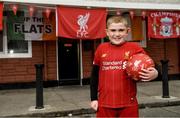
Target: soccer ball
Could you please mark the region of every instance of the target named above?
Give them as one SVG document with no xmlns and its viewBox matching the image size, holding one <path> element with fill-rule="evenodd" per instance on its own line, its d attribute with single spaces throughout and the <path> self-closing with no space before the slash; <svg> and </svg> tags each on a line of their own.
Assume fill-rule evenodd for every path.
<svg viewBox="0 0 180 118">
<path fill-rule="evenodd" d="M 132 56 L 131 56 L 127 62 L 126 70 L 128 75 L 132 77 L 132 79 L 137 80 L 135 81 L 142 79 L 140 78 L 139 77 L 139 71 L 140 73 L 142 68 L 146 69 L 150 67 L 154 67 L 155 66 L 154 62 L 148 55 L 140 53 L 139 53 L 137 54 L 136 54 Z"/>
</svg>

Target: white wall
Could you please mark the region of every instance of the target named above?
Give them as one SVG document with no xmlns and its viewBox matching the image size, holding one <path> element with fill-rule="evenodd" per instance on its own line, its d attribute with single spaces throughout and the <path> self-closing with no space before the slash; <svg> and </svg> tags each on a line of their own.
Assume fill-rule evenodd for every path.
<svg viewBox="0 0 180 118">
<path fill-rule="evenodd" d="M 62 5 L 79 6 L 84 6 L 97 7 L 114 8 L 134 9 L 151 9 L 168 10 L 180 10 L 180 0 L 146 0 L 128 0 L 128 3 L 127 0 L 0 0 L 3 1 L 6 3 L 10 2 L 17 3 L 15 2 L 22 3 L 29 3 L 38 4 L 55 5 Z"/>
</svg>

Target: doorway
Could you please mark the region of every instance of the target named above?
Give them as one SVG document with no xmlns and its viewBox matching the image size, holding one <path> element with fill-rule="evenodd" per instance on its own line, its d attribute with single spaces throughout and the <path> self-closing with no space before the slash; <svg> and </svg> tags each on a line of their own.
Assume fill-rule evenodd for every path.
<svg viewBox="0 0 180 118">
<path fill-rule="evenodd" d="M 58 40 L 58 62 L 59 78 L 59 83 L 60 85 L 69 84 L 79 84 L 80 82 L 80 76 L 79 61 L 78 42 L 77 40 L 69 39 L 60 37 Z"/>
</svg>

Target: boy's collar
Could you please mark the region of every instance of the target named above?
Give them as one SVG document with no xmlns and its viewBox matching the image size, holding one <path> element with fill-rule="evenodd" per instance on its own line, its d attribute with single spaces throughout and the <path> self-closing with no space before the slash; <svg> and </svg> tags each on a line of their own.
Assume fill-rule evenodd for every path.
<svg viewBox="0 0 180 118">
<path fill-rule="evenodd" d="M 111 45 L 116 46 L 117 46 L 117 47 L 122 45 L 126 43 L 126 41 L 118 45 L 114 44 L 111 42 L 110 43 Z"/>
</svg>

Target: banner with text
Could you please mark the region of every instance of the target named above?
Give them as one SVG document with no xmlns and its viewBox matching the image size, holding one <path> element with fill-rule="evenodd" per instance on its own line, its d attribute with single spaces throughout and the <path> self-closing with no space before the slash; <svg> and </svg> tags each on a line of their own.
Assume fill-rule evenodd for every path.
<svg viewBox="0 0 180 118">
<path fill-rule="evenodd" d="M 160 39 L 171 38 L 179 38 L 180 36 L 180 12 L 161 11 L 151 11 L 150 13 L 149 11 L 148 18 L 148 34 L 149 38 L 156 38 Z"/>
<path fill-rule="evenodd" d="M 56 40 L 56 34 L 55 13 L 51 13 L 49 18 L 46 18 L 46 17 L 45 13 L 41 12 L 36 13 L 33 17 L 32 16 L 31 18 L 27 12 L 18 11 L 16 15 L 14 15 L 12 11 L 8 11 L 10 12 L 7 12 L 7 24 L 6 22 L 7 28 L 7 36 L 8 40 Z"/>
<path fill-rule="evenodd" d="M 106 27 L 106 18 L 107 14 L 106 9 L 87 9 L 79 8 L 65 7 L 59 6 L 57 7 L 58 25 L 58 33 L 57 31 L 58 36 L 63 37 L 75 39 L 93 39 L 104 38 L 106 35 L 105 31 Z"/>
</svg>

